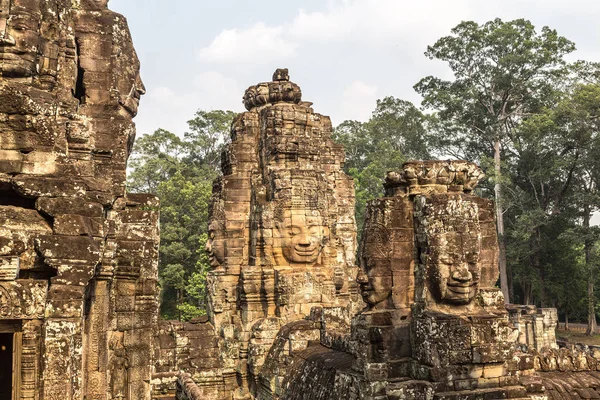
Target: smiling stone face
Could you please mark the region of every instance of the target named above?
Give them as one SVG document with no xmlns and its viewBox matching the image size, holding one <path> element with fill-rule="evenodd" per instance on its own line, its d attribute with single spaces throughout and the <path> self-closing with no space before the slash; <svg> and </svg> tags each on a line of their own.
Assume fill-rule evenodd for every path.
<svg viewBox="0 0 600 400">
<path fill-rule="evenodd" d="M 390 306 L 386 300 L 390 299 L 392 293 L 393 283 L 393 279 L 392 272 L 388 264 L 374 262 L 372 265 L 367 265 L 366 271 L 358 271 L 357 280 L 363 300 L 367 305 L 370 310 L 375 310 L 387 308 Z"/>
<path fill-rule="evenodd" d="M 361 295 L 369 310 L 375 310 L 389 308 L 391 305 L 391 297 L 393 286 L 393 274 L 390 259 L 393 247 L 391 231 L 386 226 L 381 223 L 381 219 L 385 212 L 381 212 L 377 207 L 377 203 L 370 204 L 367 212 L 366 227 L 363 233 L 363 240 L 361 254 L 362 267 L 357 276 L 356 280 L 359 285 Z"/>
<path fill-rule="evenodd" d="M 14 0 L 11 2 L 3 1 L 0 17 L 0 54 L 2 77 L 7 78 L 31 78 L 36 72 L 36 65 L 39 57 L 42 53 L 41 42 L 41 35 L 39 27 L 42 21 L 41 1 L 32 1 Z"/>
<path fill-rule="evenodd" d="M 421 270 L 426 290 L 430 295 L 429 300 L 437 303 L 451 305 L 466 305 L 472 302 L 477 293 L 482 272 L 480 259 L 481 249 L 481 231 L 478 218 L 479 210 L 476 202 L 462 194 L 439 194 L 428 198 L 422 197 L 417 200 L 417 220 L 419 221 L 418 236 L 421 258 Z"/>
<path fill-rule="evenodd" d="M 306 215 L 303 209 L 302 212 L 292 209 L 285 209 L 277 222 L 276 220 L 275 238 L 278 242 L 275 247 L 280 247 L 283 257 L 291 264 L 313 264 L 317 262 L 318 258 L 321 253 L 324 246 L 324 240 L 327 235 L 327 227 L 323 224 L 323 220 L 318 212 L 313 213 L 316 215 Z"/>
<path fill-rule="evenodd" d="M 223 265 L 225 257 L 225 241 L 223 236 L 224 234 L 224 230 L 219 228 L 219 222 L 214 221 L 209 224 L 208 231 L 208 239 L 205 246 L 205 250 L 208 256 L 211 267 L 217 267 Z"/>
<path fill-rule="evenodd" d="M 451 304 L 469 304 L 473 299 L 477 291 L 480 277 L 480 270 L 479 257 L 481 241 L 477 231 L 470 231 L 477 226 L 473 221 L 467 221 L 463 220 L 454 228 L 462 230 L 460 232 L 452 231 L 440 233 L 431 238 L 427 268 L 427 273 L 430 284 L 430 290 L 439 301 Z"/>
</svg>

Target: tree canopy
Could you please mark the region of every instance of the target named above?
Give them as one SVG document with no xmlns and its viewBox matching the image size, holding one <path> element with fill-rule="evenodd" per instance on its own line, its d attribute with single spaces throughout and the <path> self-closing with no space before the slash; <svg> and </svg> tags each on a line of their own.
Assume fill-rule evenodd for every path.
<svg viewBox="0 0 600 400">
<path fill-rule="evenodd" d="M 230 111 L 198 111 L 193 119 L 188 122 L 190 130 L 184 134 L 183 138 L 160 128 L 153 133 L 142 137 L 136 141 L 130 165 L 131 170 L 128 181 L 129 190 L 152 193 L 158 196 L 161 202 L 161 211 L 160 216 L 161 236 L 159 275 L 162 287 L 161 310 L 162 316 L 169 319 L 177 318 L 186 320 L 203 314 L 205 310 L 205 275 L 209 264 L 203 250 L 207 239 L 208 209 L 212 188 L 212 182 L 219 174 L 220 153 L 229 136 L 229 126 L 235 114 Z"/>
</svg>

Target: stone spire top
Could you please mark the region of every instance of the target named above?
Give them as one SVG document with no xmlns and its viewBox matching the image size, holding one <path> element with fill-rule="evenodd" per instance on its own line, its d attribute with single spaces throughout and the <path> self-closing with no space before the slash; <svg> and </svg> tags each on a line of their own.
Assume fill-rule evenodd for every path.
<svg viewBox="0 0 600 400">
<path fill-rule="evenodd" d="M 289 76 L 289 72 L 287 68 L 279 68 L 274 72 L 272 80 L 275 81 L 288 81 L 290 80 Z"/>
<path fill-rule="evenodd" d="M 399 192 L 411 194 L 457 192 L 470 193 L 484 176 L 484 174 L 480 167 L 473 163 L 461 160 L 450 160 L 446 161 L 412 161 L 405 163 L 400 171 L 389 171 L 386 177 L 385 186 L 387 195 L 392 196 Z"/>
<path fill-rule="evenodd" d="M 288 68 L 283 69 L 277 69 L 274 73 L 271 82 L 265 82 L 249 87 L 246 91 L 243 100 L 245 107 L 248 111 L 270 104 L 274 104 L 282 102 L 296 104 L 300 104 L 302 97 L 302 93 L 300 88 L 297 84 L 290 82 Z"/>
</svg>

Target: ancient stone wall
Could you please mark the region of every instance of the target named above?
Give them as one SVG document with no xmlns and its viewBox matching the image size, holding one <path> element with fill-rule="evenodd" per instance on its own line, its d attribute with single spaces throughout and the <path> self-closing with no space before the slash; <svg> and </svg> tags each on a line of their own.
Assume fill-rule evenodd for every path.
<svg viewBox="0 0 600 400">
<path fill-rule="evenodd" d="M 535 306 L 513 305 L 512 304 L 507 306 L 509 317 L 513 326 L 517 328 L 519 332 L 518 342 L 538 351 L 550 348 L 556 349 L 558 346 L 556 342 L 556 330 L 558 323 L 558 314 L 556 309 L 548 308 L 543 308 L 539 309 Z"/>
<path fill-rule="evenodd" d="M 221 382 L 210 382 L 212 377 L 200 377 L 190 371 L 198 387 L 217 387 L 224 384 L 236 398 L 249 398 L 259 392 L 273 392 L 283 374 L 262 374 L 263 366 L 268 363 L 273 352 L 280 353 L 288 345 L 292 345 L 294 351 L 307 347 L 309 340 L 319 340 L 320 330 L 304 321 L 314 307 L 339 307 L 349 327 L 349 316 L 363 307 L 355 281 L 357 269 L 354 262 L 356 243 L 353 182 L 342 170 L 344 156 L 342 148 L 331 141 L 331 119 L 314 112 L 310 103 L 302 101 L 300 88 L 290 81 L 287 70 L 276 70 L 271 82 L 261 83 L 248 89 L 244 97 L 244 103 L 248 111 L 237 116 L 231 128 L 231 143 L 223 155 L 222 164 L 223 176 L 214 183 L 210 214 L 208 251 L 212 269 L 208 275 L 210 323 L 217 337 L 221 368 L 213 370 Z M 282 356 L 276 359 L 285 364 L 286 357 Z"/>
<path fill-rule="evenodd" d="M 155 371 L 153 378 L 153 391 L 156 397 L 162 394 L 166 398 L 173 398 L 176 391 L 177 380 L 184 374 L 191 381 L 201 382 L 202 386 L 195 390 L 201 398 L 226 398 L 226 385 L 223 379 L 221 356 L 219 349 L 218 337 L 212 324 L 211 325 L 205 317 L 186 323 L 175 321 L 160 321 L 158 327 L 154 349 Z M 229 386 L 227 390 L 232 391 Z"/>
<path fill-rule="evenodd" d="M 8 0 L 1 3 L 0 27 L 0 331 L 13 335 L 14 359 L 12 371 L 15 384 L 11 395 L 16 399 L 148 399 L 150 394 L 151 346 L 157 311 L 158 204 L 152 196 L 125 194 L 126 163 L 135 134 L 133 121 L 140 96 L 145 90 L 139 78 L 139 66 L 125 18 L 107 9 L 107 0 Z"/>
</svg>

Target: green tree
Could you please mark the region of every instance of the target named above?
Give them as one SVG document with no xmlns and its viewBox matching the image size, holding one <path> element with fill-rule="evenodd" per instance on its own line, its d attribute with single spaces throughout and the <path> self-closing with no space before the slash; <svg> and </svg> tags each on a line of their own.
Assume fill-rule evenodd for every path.
<svg viewBox="0 0 600 400">
<path fill-rule="evenodd" d="M 344 146 L 346 153 L 345 172 L 355 179 L 356 209 L 355 213 L 359 234 L 362 230 L 366 204 L 369 200 L 383 196 L 383 181 L 388 171 L 399 169 L 404 162 L 413 159 L 426 159 L 431 157 L 428 151 L 427 117 L 410 102 L 391 97 L 387 97 L 377 101 L 377 106 L 368 122 L 348 121 L 343 122 L 335 128 L 333 137 L 336 142 Z"/>
<path fill-rule="evenodd" d="M 229 130 L 236 113 L 230 111 L 216 110 L 208 111 L 198 110 L 193 119 L 188 121 L 190 131 L 184 134 L 184 139 L 188 150 L 187 161 L 197 166 L 204 165 L 209 166 L 218 171 L 220 166 L 221 154 L 225 144 L 229 139 Z"/>
<path fill-rule="evenodd" d="M 152 134 L 143 136 L 135 141 L 132 154 L 129 160 L 129 168 L 127 184 L 130 191 L 141 193 L 149 193 L 156 194 L 160 183 L 166 181 L 181 168 L 181 161 L 185 154 L 185 147 L 183 142 L 179 137 L 172 133 L 163 129 L 158 129 Z"/>
<path fill-rule="evenodd" d="M 546 110 L 544 114 L 551 122 L 550 129 L 569 140 L 569 145 L 578 157 L 577 164 L 574 168 L 573 179 L 573 192 L 571 196 L 571 202 L 577 209 L 577 216 L 581 221 L 579 231 L 580 236 L 583 240 L 584 265 L 587 279 L 587 305 L 588 335 L 594 334 L 596 330 L 596 298 L 594 293 L 597 270 L 597 263 L 595 255 L 595 247 L 599 237 L 597 228 L 590 225 L 593 213 L 598 211 L 600 200 L 599 186 L 600 182 L 600 64 L 579 62 L 573 66 L 574 75 L 564 91 L 563 96 L 556 106 L 550 110 Z"/>
<path fill-rule="evenodd" d="M 161 128 L 152 134 L 143 136 L 136 141 L 130 163 L 131 170 L 128 181 L 129 190 L 136 192 L 148 192 L 157 195 L 161 202 L 161 240 L 159 270 L 162 290 L 161 295 L 161 315 L 165 318 L 187 320 L 205 313 L 205 301 L 206 297 L 205 276 L 209 264 L 204 253 L 204 247 L 207 239 L 208 207 L 212 190 L 212 182 L 218 175 L 221 152 L 228 139 L 229 127 L 235 115 L 232 111 L 198 111 L 193 119 L 188 121 L 189 129 L 182 138 Z"/>
<path fill-rule="evenodd" d="M 437 111 L 446 137 L 438 141 L 439 145 L 462 150 L 467 159 L 481 162 L 492 158 L 494 167 L 493 179 L 500 252 L 500 273 L 501 287 L 507 302 L 511 299 L 506 260 L 502 166 L 504 158 L 513 156 L 512 150 L 517 129 L 524 118 L 538 111 L 554 90 L 553 82 L 564 73 L 565 67 L 564 55 L 573 52 L 575 45 L 546 26 L 538 33 L 530 22 L 522 19 L 507 22 L 497 19 L 481 25 L 471 21 L 461 23 L 452 30 L 452 35 L 441 38 L 433 46 L 429 46 L 425 54 L 430 58 L 446 61 L 456 78 L 450 81 L 430 76 L 423 79 L 414 87 L 424 98 L 423 105 Z"/>
</svg>

